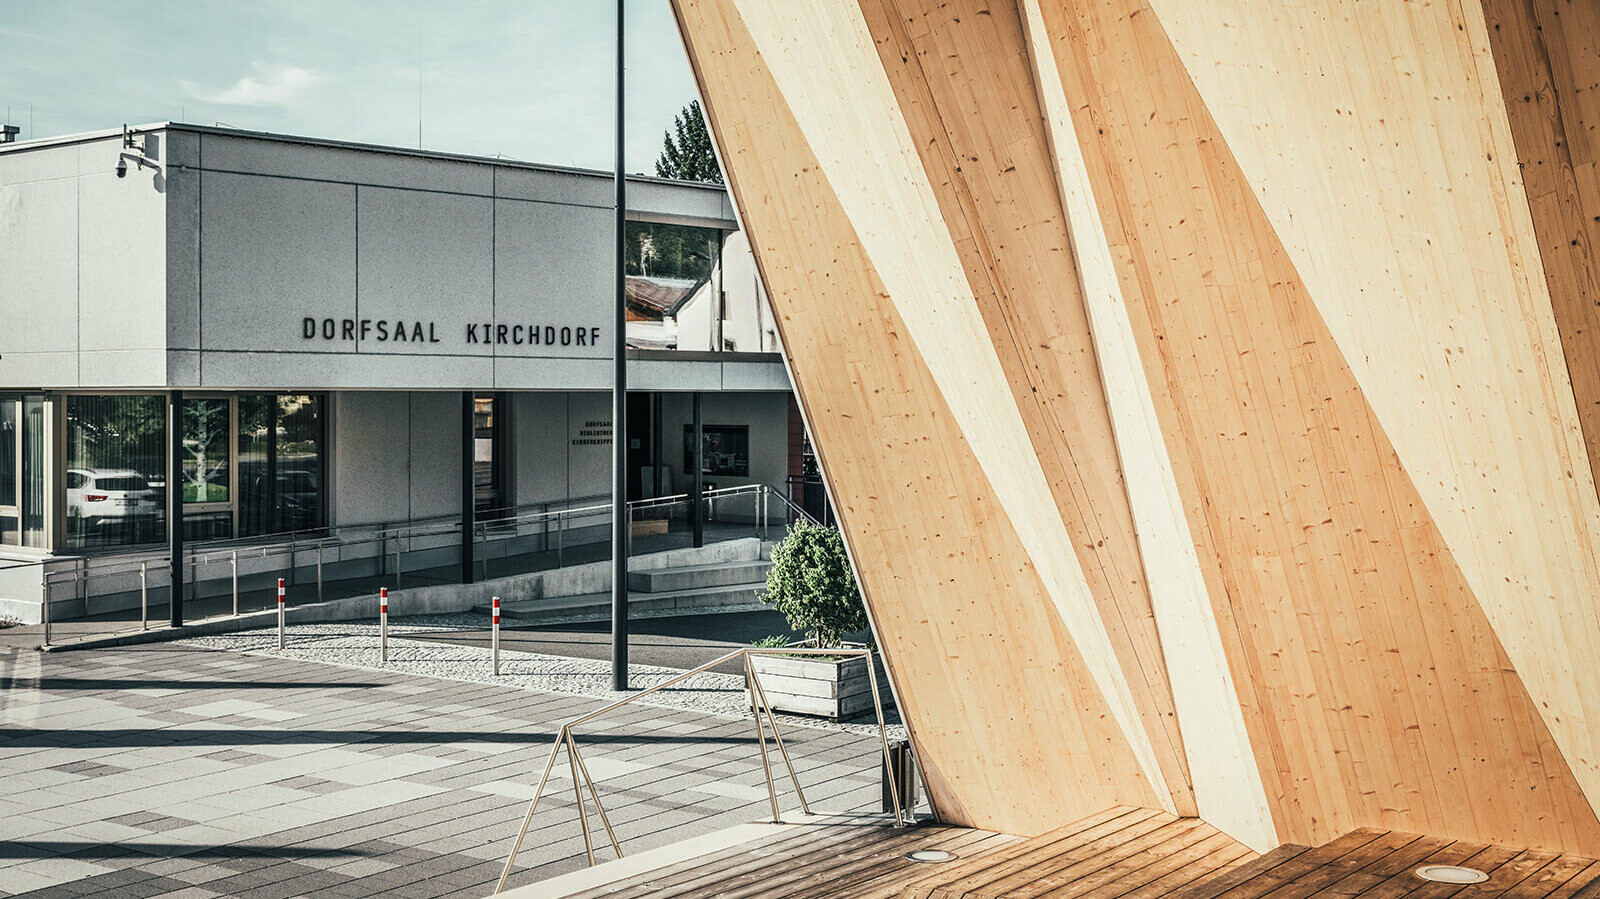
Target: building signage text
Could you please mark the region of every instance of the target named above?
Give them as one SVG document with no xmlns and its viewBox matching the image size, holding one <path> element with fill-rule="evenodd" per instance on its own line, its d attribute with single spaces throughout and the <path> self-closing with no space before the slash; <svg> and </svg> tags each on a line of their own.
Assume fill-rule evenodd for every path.
<svg viewBox="0 0 1600 899">
<path fill-rule="evenodd" d="M 437 322 L 401 319 L 344 319 L 303 317 L 301 328 L 304 340 L 400 342 L 439 344 L 441 340 L 437 333 Z M 569 325 L 513 324 L 483 323 L 466 323 L 464 330 L 465 343 L 477 345 L 498 344 L 503 345 L 556 347 L 585 346 L 599 346 L 601 328 Z"/>
</svg>

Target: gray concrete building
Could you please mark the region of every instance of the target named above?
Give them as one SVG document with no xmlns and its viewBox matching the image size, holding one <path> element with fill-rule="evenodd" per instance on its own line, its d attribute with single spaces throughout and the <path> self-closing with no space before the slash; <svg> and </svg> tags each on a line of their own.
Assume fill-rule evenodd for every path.
<svg viewBox="0 0 1600 899">
<path fill-rule="evenodd" d="M 613 211 L 611 174 L 171 123 L 0 146 L 0 612 L 36 622 L 47 594 L 58 616 L 96 611 L 93 580 L 53 589 L 51 573 L 83 568 L 110 555 L 161 559 L 176 535 L 186 551 L 435 519 L 475 525 L 594 502 L 609 490 Z M 637 177 L 629 183 L 630 492 L 637 499 L 687 492 L 693 481 L 691 427 L 701 408 L 701 478 L 718 489 L 764 485 L 781 490 L 800 469 L 801 428 L 760 281 L 723 188 Z M 532 532 L 547 547 L 547 525 Z"/>
</svg>

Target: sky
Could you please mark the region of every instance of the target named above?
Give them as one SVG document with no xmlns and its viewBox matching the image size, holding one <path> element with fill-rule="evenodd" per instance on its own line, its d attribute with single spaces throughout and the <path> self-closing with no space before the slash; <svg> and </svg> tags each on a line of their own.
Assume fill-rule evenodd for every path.
<svg viewBox="0 0 1600 899">
<path fill-rule="evenodd" d="M 614 5 L 600 0 L 228 0 L 0 0 L 0 112 L 22 128 L 22 140 L 169 120 L 393 146 L 418 147 L 419 108 L 423 149 L 605 170 L 613 168 Z M 654 174 L 654 161 L 676 113 L 698 95 L 667 0 L 628 0 L 626 170 Z"/>
</svg>

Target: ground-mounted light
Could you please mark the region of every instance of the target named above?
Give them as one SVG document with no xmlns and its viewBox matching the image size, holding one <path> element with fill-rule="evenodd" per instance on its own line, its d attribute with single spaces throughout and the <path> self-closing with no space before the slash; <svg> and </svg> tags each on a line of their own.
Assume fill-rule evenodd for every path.
<svg viewBox="0 0 1600 899">
<path fill-rule="evenodd" d="M 944 850 L 932 849 L 925 849 L 907 852 L 905 857 L 911 861 L 926 863 L 939 863 L 952 861 L 958 858 L 955 854 Z"/>
<path fill-rule="evenodd" d="M 1488 874 L 1480 870 L 1468 867 L 1449 865 L 1429 865 L 1418 868 L 1415 872 L 1418 877 L 1429 881 L 1452 884 L 1471 884 L 1484 882 L 1489 879 Z"/>
</svg>

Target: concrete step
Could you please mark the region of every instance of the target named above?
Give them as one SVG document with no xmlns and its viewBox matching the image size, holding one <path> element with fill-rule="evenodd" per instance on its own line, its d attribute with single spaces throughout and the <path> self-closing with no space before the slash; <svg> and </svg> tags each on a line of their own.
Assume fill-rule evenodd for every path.
<svg viewBox="0 0 1600 899">
<path fill-rule="evenodd" d="M 692 590 L 655 593 L 630 592 L 629 604 L 631 617 L 661 617 L 678 614 L 710 613 L 738 610 L 762 605 L 758 595 L 762 584 L 741 584 Z M 520 624 L 536 623 L 542 620 L 598 620 L 609 619 L 611 612 L 611 598 L 609 592 L 502 603 L 502 618 L 515 620 Z M 487 614 L 491 609 L 487 606 L 478 606 L 475 611 Z"/>
<path fill-rule="evenodd" d="M 739 585 L 763 584 L 772 563 L 766 559 L 630 571 L 628 578 L 630 590 L 654 594 Z"/>
</svg>

